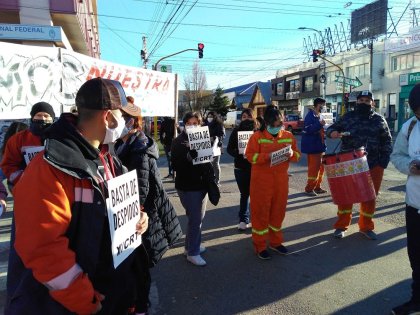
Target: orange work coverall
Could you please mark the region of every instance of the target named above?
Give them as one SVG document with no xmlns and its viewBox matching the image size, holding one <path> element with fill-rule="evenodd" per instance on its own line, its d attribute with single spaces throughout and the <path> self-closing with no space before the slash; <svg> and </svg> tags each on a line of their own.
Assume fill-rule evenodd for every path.
<svg viewBox="0 0 420 315">
<path fill-rule="evenodd" d="M 267 130 L 255 132 L 251 137 L 247 145 L 245 156 L 248 161 L 252 164 L 250 190 L 250 203 L 252 223 L 252 238 L 255 250 L 258 253 L 267 249 L 267 240 L 270 246 L 277 247 L 283 243 L 283 237 L 281 229 L 285 214 L 288 196 L 288 175 L 289 161 L 296 162 L 300 159 L 301 154 L 296 145 L 296 140 L 291 132 L 282 129 L 277 136 L 273 136 Z M 292 157 L 281 163 L 271 167 L 271 153 L 286 147 L 290 145 L 293 152 Z"/>
</svg>

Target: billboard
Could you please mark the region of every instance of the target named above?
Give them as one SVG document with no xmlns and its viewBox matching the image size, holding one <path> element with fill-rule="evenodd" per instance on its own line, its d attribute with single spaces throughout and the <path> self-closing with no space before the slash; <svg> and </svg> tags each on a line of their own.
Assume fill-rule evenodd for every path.
<svg viewBox="0 0 420 315">
<path fill-rule="evenodd" d="M 352 12 L 351 17 L 351 43 L 355 43 L 381 35 L 387 33 L 387 18 L 388 0 L 378 0 Z"/>
</svg>

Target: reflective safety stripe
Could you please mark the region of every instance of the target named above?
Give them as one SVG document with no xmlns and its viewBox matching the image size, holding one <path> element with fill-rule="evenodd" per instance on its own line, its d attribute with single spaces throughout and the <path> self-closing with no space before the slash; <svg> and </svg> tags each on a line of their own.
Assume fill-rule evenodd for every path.
<svg viewBox="0 0 420 315">
<path fill-rule="evenodd" d="M 309 180 L 316 180 L 318 178 L 316 177 L 308 177 Z"/>
<path fill-rule="evenodd" d="M 273 140 L 267 139 L 265 139 L 261 138 L 263 139 L 258 139 L 258 142 L 259 144 L 264 143 L 270 143 L 270 144 L 274 143 Z"/>
<path fill-rule="evenodd" d="M 352 213 L 352 209 L 348 210 L 338 210 L 338 214 L 351 214 Z"/>
<path fill-rule="evenodd" d="M 364 216 L 369 218 L 373 218 L 374 214 L 373 213 L 371 214 L 364 212 L 361 211 L 360 214 Z"/>
<path fill-rule="evenodd" d="M 288 138 L 284 139 L 280 139 L 276 141 L 279 143 L 292 143 L 292 139 Z"/>
<path fill-rule="evenodd" d="M 61 290 L 65 289 L 70 286 L 70 285 L 73 281 L 82 271 L 81 267 L 77 264 L 74 264 L 71 268 L 62 274 L 43 284 L 50 290 Z"/>
<path fill-rule="evenodd" d="M 259 154 L 260 153 L 255 153 L 252 159 L 252 163 L 255 164 L 258 158 Z"/>
<path fill-rule="evenodd" d="M 300 159 L 301 154 L 299 152 L 295 151 L 294 150 L 294 154 L 296 154 L 297 158 Z"/>
<path fill-rule="evenodd" d="M 268 234 L 269 230 L 268 228 L 263 230 L 257 230 L 253 228 L 252 231 L 252 233 L 260 235 Z"/>
<path fill-rule="evenodd" d="M 275 232 L 277 232 L 281 231 L 281 227 L 279 228 L 274 227 L 270 225 L 269 224 L 269 228 Z"/>
</svg>

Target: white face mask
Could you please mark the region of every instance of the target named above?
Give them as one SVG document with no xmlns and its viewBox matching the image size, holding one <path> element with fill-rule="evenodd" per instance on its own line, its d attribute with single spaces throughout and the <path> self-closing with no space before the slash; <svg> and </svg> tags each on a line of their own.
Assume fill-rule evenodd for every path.
<svg viewBox="0 0 420 315">
<path fill-rule="evenodd" d="M 212 119 L 214 118 L 210 117 L 206 119 L 208 120 L 207 121 L 210 123 L 214 120 Z"/>
<path fill-rule="evenodd" d="M 187 130 L 191 129 L 196 128 L 199 126 L 197 125 L 185 125 L 185 129 L 189 129 Z"/>
<path fill-rule="evenodd" d="M 107 126 L 106 125 L 106 130 L 105 137 L 103 141 L 103 144 L 109 144 L 114 142 L 118 139 L 120 138 L 125 126 L 125 122 L 123 118 L 116 118 L 114 114 L 111 113 L 117 121 L 118 124 L 117 127 L 113 128 L 112 129 Z"/>
</svg>

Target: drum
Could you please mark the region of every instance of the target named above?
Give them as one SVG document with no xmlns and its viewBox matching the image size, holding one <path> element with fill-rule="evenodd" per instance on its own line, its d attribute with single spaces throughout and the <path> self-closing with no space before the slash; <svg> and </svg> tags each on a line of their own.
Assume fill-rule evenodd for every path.
<svg viewBox="0 0 420 315">
<path fill-rule="evenodd" d="M 375 199 L 376 195 L 370 174 L 366 156 L 366 152 L 363 147 L 354 150 L 331 154 L 324 155 L 323 160 L 325 170 L 333 201 L 336 205 L 343 205 L 364 202 Z"/>
</svg>

